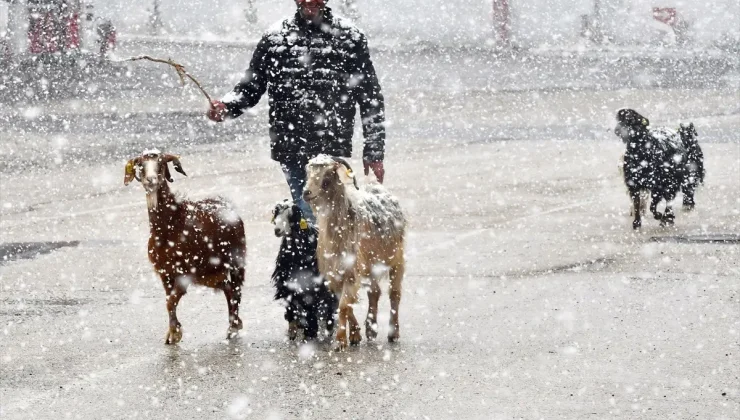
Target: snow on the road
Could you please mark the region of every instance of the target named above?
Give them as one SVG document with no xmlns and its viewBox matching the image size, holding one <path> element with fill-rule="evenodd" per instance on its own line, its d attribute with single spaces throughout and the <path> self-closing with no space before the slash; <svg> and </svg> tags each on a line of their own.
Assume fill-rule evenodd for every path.
<svg viewBox="0 0 740 420">
<path fill-rule="evenodd" d="M 274 203 L 290 196 L 282 171 L 270 158 L 266 99 L 242 118 L 217 125 L 205 120 L 205 101 L 196 91 L 178 88 L 172 70 L 128 63 L 104 83 L 83 86 L 75 97 L 1 104 L 0 112 L 0 235 L 0 418 L 477 418 L 740 418 L 740 281 L 740 249 L 735 241 L 711 242 L 706 238 L 735 238 L 740 231 L 740 124 L 737 57 L 681 50 L 612 47 L 575 52 L 549 47 L 503 55 L 487 47 L 475 50 L 412 43 L 372 48 L 387 106 L 386 183 L 408 215 L 407 266 L 400 312 L 402 337 L 399 343 L 366 342 L 343 353 L 331 353 L 329 343 L 303 346 L 288 342 L 282 306 L 274 301 L 270 277 L 279 245 L 269 221 Z M 147 258 L 149 229 L 144 191 L 140 184 L 122 185 L 125 161 L 153 148 L 178 155 L 189 176 L 176 178 L 171 190 L 194 199 L 218 195 L 232 201 L 247 230 L 248 262 L 241 316 L 246 327 L 238 340 L 226 342 L 227 310 L 222 294 L 193 286 L 177 308 L 185 333 L 179 346 L 164 347 L 167 319 L 164 291 Z M 675 128 L 681 122 L 694 122 L 706 158 L 707 183 L 699 189 L 695 212 L 677 212 L 675 227 L 664 228 L 647 216 L 640 231 L 632 231 L 629 199 L 616 165 L 625 147 L 612 133 L 617 108 L 639 108 L 653 124 Z M 227 45 L 157 42 L 123 37 L 118 56 L 143 54 L 177 58 L 218 98 L 242 76 L 251 51 L 238 41 Z M 379 336 L 385 337 L 390 316 L 387 299 L 380 299 Z M 361 128 L 357 126 L 352 166 L 360 170 Z M 356 311 L 361 321 L 368 301 L 363 293 Z M 23 85 L 21 97 L 34 88 Z M 369 182 L 358 170 L 358 182 Z"/>
</svg>

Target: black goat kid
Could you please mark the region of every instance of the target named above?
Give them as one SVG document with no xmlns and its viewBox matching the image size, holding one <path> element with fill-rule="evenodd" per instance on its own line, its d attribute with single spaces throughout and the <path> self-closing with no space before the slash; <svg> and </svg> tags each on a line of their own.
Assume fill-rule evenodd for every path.
<svg viewBox="0 0 740 420">
<path fill-rule="evenodd" d="M 325 322 L 328 335 L 332 332 L 335 324 L 334 317 L 338 303 L 335 295 L 328 288 L 324 279 L 319 273 L 316 255 L 318 230 L 307 222 L 300 208 L 288 199 L 275 205 L 272 222 L 275 226 L 275 235 L 282 238 L 282 240 L 272 280 L 276 290 L 275 299 L 285 301 L 285 318 L 289 324 L 288 336 L 293 341 L 296 337 L 299 329 L 303 329 L 305 340 L 315 339 L 318 334 L 320 321 Z"/>
<path fill-rule="evenodd" d="M 617 125 L 614 132 L 623 140 L 627 147 L 624 157 L 624 176 L 626 185 L 633 203 L 634 216 L 633 229 L 641 227 L 640 192 L 646 190 L 650 192 L 651 198 L 650 210 L 656 219 L 661 221 L 661 225 L 673 224 L 675 217 L 671 208 L 671 202 L 685 183 L 688 175 L 687 152 L 676 132 L 665 129 L 649 129 L 649 120 L 632 109 L 620 109 L 617 114 Z M 657 206 L 664 199 L 666 203 L 664 214 L 657 211 Z"/>
</svg>

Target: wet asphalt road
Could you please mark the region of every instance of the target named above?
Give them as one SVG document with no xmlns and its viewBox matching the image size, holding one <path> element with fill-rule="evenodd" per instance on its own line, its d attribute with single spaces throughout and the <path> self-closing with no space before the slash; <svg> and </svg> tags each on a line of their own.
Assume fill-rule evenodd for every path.
<svg viewBox="0 0 740 420">
<path fill-rule="evenodd" d="M 178 419 L 285 418 L 565 418 L 737 418 L 740 414 L 740 288 L 737 243 L 708 243 L 699 239 L 740 233 L 736 192 L 740 186 L 737 92 L 729 87 L 701 84 L 681 87 L 625 89 L 596 85 L 583 89 L 554 89 L 559 73 L 521 89 L 490 89 L 506 70 L 490 75 L 474 64 L 454 73 L 443 60 L 420 57 L 395 61 L 381 55 L 376 60 L 386 80 L 389 115 L 388 187 L 399 197 L 411 220 L 399 343 L 367 342 L 338 355 L 328 345 L 302 346 L 287 341 L 280 305 L 272 301 L 269 275 L 278 245 L 268 222 L 271 205 L 288 194 L 278 169 L 267 157 L 265 110 L 219 127 L 202 120 L 199 99 L 182 92 L 170 100 L 171 85 L 84 103 L 82 107 L 48 103 L 0 132 L 6 150 L 0 172 L 2 255 L 0 270 L 0 418 L 165 418 Z M 165 347 L 166 315 L 162 288 L 147 262 L 145 199 L 139 186 L 122 187 L 122 164 L 129 154 L 151 145 L 180 154 L 189 178 L 177 178 L 173 188 L 194 198 L 221 193 L 232 200 L 247 225 L 249 256 L 243 313 L 246 329 L 240 339 L 225 342 L 226 312 L 223 296 L 193 287 L 178 312 L 186 334 L 180 346 Z M 614 110 L 626 103 L 651 109 L 651 119 L 669 125 L 688 118 L 697 123 L 706 145 L 709 176 L 694 214 L 679 213 L 675 229 L 662 229 L 649 220 L 641 233 L 631 232 L 627 200 L 615 167 L 622 146 L 607 132 Z M 381 299 L 381 338 L 385 335 L 389 303 Z M 490 77 L 487 88 L 464 73 Z M 229 86 L 214 76 L 209 86 Z M 475 54 L 466 56 L 473 64 L 483 59 Z M 239 77 L 224 70 L 219 78 Z"/>
</svg>

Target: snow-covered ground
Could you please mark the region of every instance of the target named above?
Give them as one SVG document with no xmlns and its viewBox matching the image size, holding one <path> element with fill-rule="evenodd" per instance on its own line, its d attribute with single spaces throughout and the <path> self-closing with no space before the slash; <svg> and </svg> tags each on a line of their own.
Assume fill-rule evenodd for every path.
<svg viewBox="0 0 740 420">
<path fill-rule="evenodd" d="M 277 165 L 269 159 L 264 104 L 253 114 L 219 127 L 204 121 L 202 97 L 154 82 L 86 100 L 3 106 L 1 188 L 0 250 L 5 254 L 14 242 L 50 252 L 0 262 L 0 417 L 5 418 L 482 418 L 737 418 L 740 414 L 740 281 L 740 249 L 737 243 L 701 243 L 702 238 L 740 234 L 740 145 L 738 91 L 697 70 L 695 82 L 663 89 L 648 81 L 620 87 L 619 73 L 609 73 L 609 62 L 583 67 L 544 62 L 500 63 L 475 54 L 421 58 L 408 52 L 376 56 L 388 103 L 387 186 L 399 197 L 409 216 L 408 261 L 401 312 L 401 342 L 391 346 L 380 340 L 335 355 L 328 347 L 300 348 L 287 342 L 280 305 L 273 302 L 269 276 L 279 243 L 269 224 L 271 205 L 289 194 Z M 176 175 L 173 189 L 195 198 L 218 194 L 233 200 L 247 227 L 249 262 L 243 305 L 244 337 L 226 344 L 227 315 L 222 296 L 193 287 L 178 311 L 186 336 L 178 347 L 163 346 L 167 323 L 163 290 L 145 255 L 148 230 L 144 192 L 138 184 L 122 186 L 124 162 L 149 145 L 181 155 L 187 178 Z M 667 229 L 648 219 L 640 232 L 632 232 L 628 202 L 616 165 L 623 146 L 611 132 L 615 110 L 625 105 L 640 109 L 657 125 L 693 121 L 698 128 L 709 172 L 693 213 L 678 212 L 675 227 Z M 216 68 L 211 75 L 201 72 L 209 88 L 222 94 L 242 71 L 248 51 L 225 62 L 206 61 L 198 49 L 189 51 L 195 69 Z M 388 302 L 381 299 L 381 338 L 388 319 Z M 133 74 L 158 80 L 167 69 Z M 677 243 L 679 235 L 698 242 Z"/>
</svg>

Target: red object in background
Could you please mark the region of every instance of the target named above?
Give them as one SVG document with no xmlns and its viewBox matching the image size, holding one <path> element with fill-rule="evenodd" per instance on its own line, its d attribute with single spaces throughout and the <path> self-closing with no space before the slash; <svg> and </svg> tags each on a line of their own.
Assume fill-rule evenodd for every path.
<svg viewBox="0 0 740 420">
<path fill-rule="evenodd" d="M 52 13 L 46 13 L 31 19 L 28 33 L 29 37 L 29 48 L 30 52 L 35 54 L 47 52 L 57 52 L 57 39 L 54 35 L 54 19 Z"/>
<path fill-rule="evenodd" d="M 81 45 L 81 40 L 79 12 L 71 8 L 67 0 L 62 0 L 58 3 L 53 3 L 56 7 L 41 6 L 37 5 L 29 8 L 29 25 L 28 30 L 29 52 L 33 54 L 48 53 L 54 53 L 74 49 L 79 49 Z"/>
<path fill-rule="evenodd" d="M 671 7 L 667 8 L 657 7 L 653 7 L 653 18 L 658 21 L 666 24 L 672 27 L 676 26 L 679 19 L 677 13 L 676 8 Z"/>
<path fill-rule="evenodd" d="M 503 44 L 508 45 L 510 42 L 510 9 L 508 0 L 493 0 L 493 25 L 498 38 Z"/>
<path fill-rule="evenodd" d="M 99 40 L 100 46 L 100 54 L 101 56 L 105 55 L 108 51 L 112 51 L 115 48 L 117 40 L 117 32 L 115 28 L 109 20 L 106 20 L 98 26 L 97 31 L 100 38 Z"/>
<path fill-rule="evenodd" d="M 80 47 L 80 34 L 79 15 L 76 13 L 67 18 L 66 31 L 66 49 L 76 49 Z"/>
</svg>

